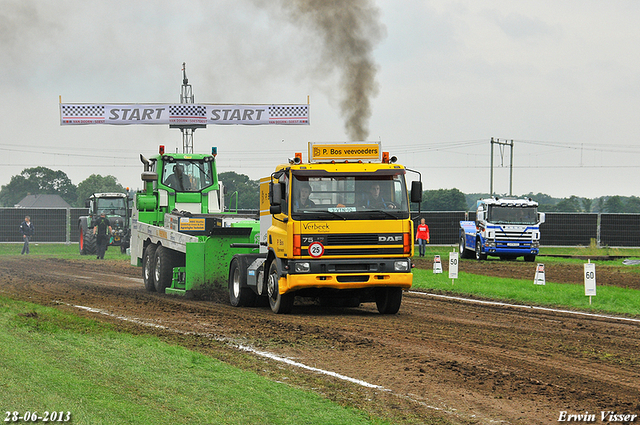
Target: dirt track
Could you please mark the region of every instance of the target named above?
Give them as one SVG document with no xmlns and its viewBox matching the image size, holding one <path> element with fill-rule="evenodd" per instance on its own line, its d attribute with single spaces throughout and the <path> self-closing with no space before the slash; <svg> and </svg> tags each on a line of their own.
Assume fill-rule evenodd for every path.
<svg viewBox="0 0 640 425">
<path fill-rule="evenodd" d="M 153 333 L 171 342 L 185 345 L 246 369 L 305 388 L 310 388 L 342 403 L 354 405 L 389 418 L 396 423 L 424 423 L 430 420 L 457 423 L 484 423 L 544 424 L 557 423 L 561 410 L 573 414 L 595 413 L 600 424 L 600 411 L 640 414 L 640 322 L 627 321 L 456 301 L 424 294 L 406 293 L 399 315 L 380 316 L 372 303 L 351 309 L 327 309 L 310 304 L 296 305 L 291 315 L 275 315 L 267 308 L 238 309 L 230 306 L 223 294 L 219 300 L 197 301 L 146 292 L 140 278 L 141 270 L 119 262 L 30 258 L 28 271 L 16 256 L 0 258 L 0 294 L 60 308 L 113 323 L 120 328 L 139 333 Z M 282 356 L 311 367 L 334 372 L 377 386 L 370 387 L 280 363 L 235 349 L 234 343 Z M 517 273 L 521 263 L 490 262 L 487 274 Z M 598 282 L 604 281 L 606 273 L 598 269 Z M 469 261 L 461 264 L 469 270 L 476 263 Z M 101 312 L 85 310 L 73 306 L 91 307 Z M 621 286 L 634 287 L 635 283 L 620 282 Z M 628 280 L 639 280 L 630 274 Z"/>
</svg>

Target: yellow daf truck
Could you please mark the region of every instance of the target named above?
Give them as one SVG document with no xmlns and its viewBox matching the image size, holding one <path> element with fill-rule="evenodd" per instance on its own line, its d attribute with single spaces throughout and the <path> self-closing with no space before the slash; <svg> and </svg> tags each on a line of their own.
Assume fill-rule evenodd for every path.
<svg viewBox="0 0 640 425">
<path fill-rule="evenodd" d="M 401 305 L 403 291 L 412 286 L 413 223 L 410 216 L 410 202 L 420 202 L 422 194 L 421 180 L 413 181 L 409 192 L 404 178 L 408 170 L 382 149 L 380 143 L 309 143 L 307 163 L 299 152 L 285 164 L 279 165 L 271 175 L 260 181 L 260 254 L 237 254 L 230 263 L 229 290 L 231 304 L 235 306 L 253 305 L 261 297 L 267 297 L 274 313 L 289 313 L 296 296 L 316 298 L 322 303 L 352 306 L 374 301 L 380 314 L 396 314 Z"/>
</svg>

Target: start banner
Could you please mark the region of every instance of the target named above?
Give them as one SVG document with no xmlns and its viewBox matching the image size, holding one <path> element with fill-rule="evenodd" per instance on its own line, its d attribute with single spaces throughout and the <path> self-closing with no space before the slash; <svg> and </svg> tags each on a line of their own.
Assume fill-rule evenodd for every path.
<svg viewBox="0 0 640 425">
<path fill-rule="evenodd" d="M 181 125 L 235 124 L 242 125 L 267 125 L 271 124 L 290 125 L 309 125 L 309 104 L 255 105 L 228 105 L 183 103 L 171 104 L 65 104 L 60 103 L 60 125 L 106 124 L 119 125 L 146 124 Z"/>
</svg>

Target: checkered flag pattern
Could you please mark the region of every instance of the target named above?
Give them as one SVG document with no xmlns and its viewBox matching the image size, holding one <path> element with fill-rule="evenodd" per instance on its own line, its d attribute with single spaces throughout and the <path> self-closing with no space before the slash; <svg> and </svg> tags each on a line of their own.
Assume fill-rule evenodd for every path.
<svg viewBox="0 0 640 425">
<path fill-rule="evenodd" d="M 271 118 L 304 118 L 308 117 L 308 105 L 294 105 L 290 106 L 282 105 L 274 105 L 269 107 L 269 113 Z"/>
<path fill-rule="evenodd" d="M 169 115 L 172 117 L 199 117 L 206 118 L 206 106 L 202 105 L 176 104 L 174 105 L 170 105 L 169 110 Z"/>
<path fill-rule="evenodd" d="M 104 118 L 105 112 L 105 107 L 102 105 L 62 105 L 62 114 L 64 118 L 85 118 L 89 117 L 98 118 Z"/>
</svg>

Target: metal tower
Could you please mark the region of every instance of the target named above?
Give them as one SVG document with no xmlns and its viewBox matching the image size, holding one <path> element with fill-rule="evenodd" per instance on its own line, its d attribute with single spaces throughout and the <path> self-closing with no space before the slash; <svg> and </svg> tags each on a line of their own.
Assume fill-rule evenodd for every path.
<svg viewBox="0 0 640 425">
<path fill-rule="evenodd" d="M 188 154 L 193 154 L 193 136 L 197 128 L 206 128 L 206 125 L 202 124 L 192 124 L 186 125 L 172 124 L 169 128 L 177 128 L 181 130 L 183 142 L 183 153 Z M 188 79 L 186 75 L 186 63 L 183 63 L 183 83 L 181 88 L 180 103 L 194 103 L 194 97 L 192 87 L 188 82 Z"/>
</svg>

